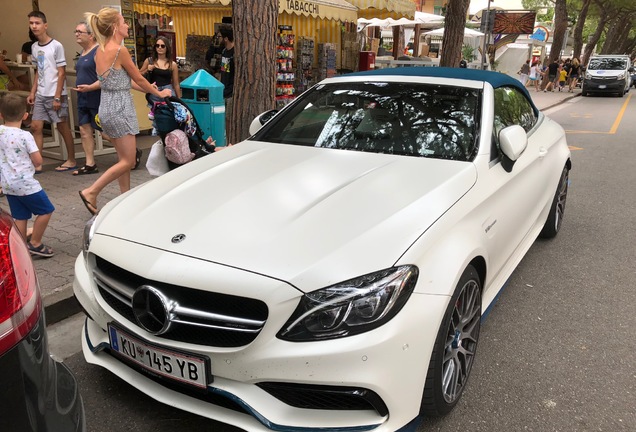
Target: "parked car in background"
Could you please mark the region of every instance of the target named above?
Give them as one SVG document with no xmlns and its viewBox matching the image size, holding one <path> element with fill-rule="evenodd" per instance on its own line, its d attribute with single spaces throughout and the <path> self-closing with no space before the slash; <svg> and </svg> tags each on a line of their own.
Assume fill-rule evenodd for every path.
<svg viewBox="0 0 636 432">
<path fill-rule="evenodd" d="M 631 75 L 634 71 L 630 58 L 626 55 L 598 55 L 596 56 L 591 56 L 585 71 L 581 91 L 582 96 L 587 96 L 592 93 L 608 93 L 615 94 L 621 97 L 628 92 L 632 84 L 632 80 Z"/>
<path fill-rule="evenodd" d="M 478 345 L 482 317 L 537 237 L 555 237 L 562 226 L 571 164 L 564 128 L 540 112 L 518 80 L 499 73 L 469 69 L 408 67 L 352 74 L 321 81 L 279 112 L 266 112 L 252 123 L 250 139 L 215 154 L 196 160 L 111 201 L 85 227 L 84 250 L 75 263 L 74 293 L 88 315 L 81 343 L 86 361 L 104 367 L 158 401 L 250 431 L 397 431 L 418 416 L 446 414 L 457 404 L 467 384 Z"/>
<path fill-rule="evenodd" d="M 0 431 L 13 432 L 77 432 L 85 430 L 84 408 L 76 380 L 69 369 L 62 363 L 52 359 L 49 355 L 45 321 L 37 278 L 27 245 L 14 224 L 12 218 L 0 209 Z"/>
</svg>

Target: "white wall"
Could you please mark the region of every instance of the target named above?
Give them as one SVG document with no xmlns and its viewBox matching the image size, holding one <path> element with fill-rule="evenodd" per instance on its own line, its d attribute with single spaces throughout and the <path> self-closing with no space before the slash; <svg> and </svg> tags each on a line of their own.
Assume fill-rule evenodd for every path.
<svg viewBox="0 0 636 432">
<path fill-rule="evenodd" d="M 20 52 L 23 44 L 29 40 L 28 35 L 29 28 L 27 15 L 31 10 L 31 0 L 7 0 L 2 2 L 1 12 L 0 39 L 0 50 L 7 50 L 7 58 L 11 60 L 15 60 L 16 54 Z"/>
<path fill-rule="evenodd" d="M 83 21 L 83 14 L 88 11 L 97 13 L 104 5 L 120 5 L 120 0 L 39 0 L 39 8 L 47 17 L 49 35 L 59 41 L 64 46 L 67 63 L 72 68 L 73 62 L 76 52 L 81 50 L 81 47 L 76 43 L 74 33 L 75 27 L 78 22 Z M 26 31 L 28 32 L 28 21 L 26 17 L 24 18 Z"/>
</svg>

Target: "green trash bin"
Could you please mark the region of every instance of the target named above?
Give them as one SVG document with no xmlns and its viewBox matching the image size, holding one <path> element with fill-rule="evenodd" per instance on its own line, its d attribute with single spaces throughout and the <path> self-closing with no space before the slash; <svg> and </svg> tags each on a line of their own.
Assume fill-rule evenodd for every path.
<svg viewBox="0 0 636 432">
<path fill-rule="evenodd" d="M 226 146 L 225 117 L 225 104 L 223 96 L 224 85 L 203 69 L 200 69 L 184 80 L 180 83 L 182 95 L 181 99 L 186 103 L 194 115 L 198 123 L 202 130 L 204 139 L 210 136 L 215 140 L 217 146 Z"/>
</svg>

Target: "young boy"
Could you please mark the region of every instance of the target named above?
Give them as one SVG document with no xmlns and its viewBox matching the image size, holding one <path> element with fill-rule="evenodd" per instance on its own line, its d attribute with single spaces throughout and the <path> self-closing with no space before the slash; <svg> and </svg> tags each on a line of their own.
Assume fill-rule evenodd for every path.
<svg viewBox="0 0 636 432">
<path fill-rule="evenodd" d="M 28 132 L 21 130 L 21 122 L 27 118 L 26 103 L 24 98 L 13 93 L 7 93 L 0 101 L 0 115 L 4 121 L 4 125 L 0 125 L 0 182 L 8 201 L 12 217 L 23 236 L 27 239 L 27 223 L 32 215 L 36 215 L 30 240 L 28 246 L 31 254 L 48 258 L 54 255 L 52 249 L 42 243 L 42 237 L 53 213 L 54 207 L 39 183 L 34 177 L 36 169 L 41 169 L 42 157 L 32 135 Z"/>
<path fill-rule="evenodd" d="M 562 67 L 559 72 L 559 91 L 563 91 L 561 90 L 565 87 L 567 78 L 567 71 Z"/>
<path fill-rule="evenodd" d="M 43 131 L 44 121 L 55 123 L 64 140 L 67 152 L 67 160 L 54 170 L 59 172 L 76 170 L 75 147 L 73 137 L 68 120 L 68 97 L 65 83 L 66 77 L 65 73 L 66 63 L 64 49 L 60 42 L 50 37 L 47 32 L 48 26 L 45 14 L 39 11 L 34 11 L 28 14 L 30 29 L 38 40 L 32 46 L 32 61 L 36 67 L 35 77 L 31 91 L 27 99 L 28 104 L 33 104 L 33 111 L 31 125 L 31 129 L 37 145 L 41 153 L 43 146 Z"/>
</svg>

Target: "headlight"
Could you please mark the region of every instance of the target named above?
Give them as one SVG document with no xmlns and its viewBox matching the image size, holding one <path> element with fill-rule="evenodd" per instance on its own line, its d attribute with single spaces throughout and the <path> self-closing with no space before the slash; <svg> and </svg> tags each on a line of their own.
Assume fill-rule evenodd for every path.
<svg viewBox="0 0 636 432">
<path fill-rule="evenodd" d="M 94 234 L 95 228 L 95 221 L 97 216 L 95 215 L 87 222 L 84 228 L 83 233 L 82 249 L 84 258 L 86 258 L 91 241 Z"/>
<path fill-rule="evenodd" d="M 626 73 L 624 72 L 617 75 L 617 79 L 620 80 L 621 80 L 625 79 L 626 75 Z"/>
<path fill-rule="evenodd" d="M 410 265 L 391 268 L 366 275 L 303 295 L 299 305 L 277 336 L 282 339 L 290 341 L 307 341 L 331 339 L 349 336 L 365 332 L 381 326 L 395 316 L 407 301 L 415 286 L 418 275 L 417 267 Z"/>
<path fill-rule="evenodd" d="M 592 78 L 591 74 L 590 74 L 586 72 L 584 78 L 589 80 L 590 79 Z"/>
</svg>

